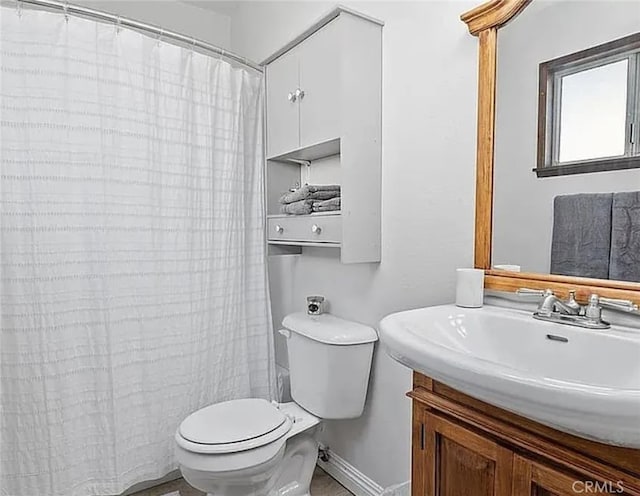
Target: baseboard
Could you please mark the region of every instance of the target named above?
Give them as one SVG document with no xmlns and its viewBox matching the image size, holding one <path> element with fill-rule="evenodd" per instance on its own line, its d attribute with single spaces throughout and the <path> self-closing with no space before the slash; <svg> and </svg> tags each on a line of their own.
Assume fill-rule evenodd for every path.
<svg viewBox="0 0 640 496">
<path fill-rule="evenodd" d="M 381 496 L 384 490 L 381 486 L 368 477 L 338 455 L 330 451 L 329 462 L 324 462 L 318 459 L 318 465 L 347 489 L 356 496 Z"/>
</svg>

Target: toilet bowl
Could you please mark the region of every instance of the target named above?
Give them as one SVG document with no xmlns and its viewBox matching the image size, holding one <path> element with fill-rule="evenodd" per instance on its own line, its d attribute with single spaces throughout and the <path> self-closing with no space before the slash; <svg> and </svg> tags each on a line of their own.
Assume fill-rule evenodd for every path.
<svg viewBox="0 0 640 496">
<path fill-rule="evenodd" d="M 315 432 L 320 420 L 294 403 L 276 404 L 260 399 L 244 399 L 217 404 L 198 411 L 183 422 L 176 433 L 176 456 L 184 478 L 191 486 L 216 496 L 263 496 L 268 495 L 309 496 L 309 488 L 315 466 L 318 450 Z"/>
<path fill-rule="evenodd" d="M 240 399 L 214 404 L 194 412 L 181 423 L 175 435 L 177 460 L 184 478 L 190 485 L 212 496 L 310 496 L 309 489 L 318 454 L 317 429 L 321 419 L 355 418 L 361 415 L 364 407 L 374 343 L 378 335 L 372 328 L 325 314 L 321 315 L 291 314 L 284 319 L 281 333 L 287 338 L 289 359 L 292 403 L 277 403 L 255 398 Z"/>
</svg>

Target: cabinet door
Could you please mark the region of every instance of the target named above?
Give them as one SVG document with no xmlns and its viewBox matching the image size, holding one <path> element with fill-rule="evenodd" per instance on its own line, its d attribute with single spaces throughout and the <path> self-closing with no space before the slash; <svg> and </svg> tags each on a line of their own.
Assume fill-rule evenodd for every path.
<svg viewBox="0 0 640 496">
<path fill-rule="evenodd" d="M 300 45 L 300 88 L 305 94 L 300 100 L 300 143 L 303 147 L 340 137 L 341 96 L 340 85 L 340 46 L 341 42 L 340 31 L 340 17 L 331 22 L 315 33 Z"/>
<path fill-rule="evenodd" d="M 299 69 L 298 48 L 296 47 L 268 64 L 266 73 L 267 157 L 276 156 L 295 149 L 299 148 L 299 104 L 297 98 L 291 97 L 299 86 Z"/>
<path fill-rule="evenodd" d="M 572 475 L 516 455 L 514 459 L 513 487 L 512 496 L 574 496 L 578 494 L 625 494 L 624 486 L 616 481 L 595 481 Z"/>
<path fill-rule="evenodd" d="M 513 453 L 495 442 L 446 419 L 430 413 L 425 414 L 423 442 L 425 451 L 426 467 L 424 478 L 424 492 L 415 487 L 412 495 L 439 496 L 510 496 L 512 486 L 512 478 Z"/>
</svg>

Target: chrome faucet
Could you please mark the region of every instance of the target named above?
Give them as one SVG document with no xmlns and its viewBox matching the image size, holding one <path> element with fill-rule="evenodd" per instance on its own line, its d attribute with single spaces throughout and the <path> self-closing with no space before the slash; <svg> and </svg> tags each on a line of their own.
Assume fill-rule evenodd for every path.
<svg viewBox="0 0 640 496">
<path fill-rule="evenodd" d="M 568 301 L 563 301 L 555 295 L 550 288 L 544 291 L 521 288 L 515 293 L 525 296 L 534 296 L 542 299 L 533 317 L 540 320 L 598 330 L 610 328 L 610 324 L 602 319 L 602 306 L 630 312 L 638 312 L 638 305 L 629 300 L 619 300 L 600 297 L 596 294 L 591 294 L 588 305 L 582 306 L 576 300 L 576 291 L 570 291 Z"/>
<path fill-rule="evenodd" d="M 580 315 L 582 307 L 576 300 L 576 295 L 575 291 L 569 291 L 569 299 L 565 302 L 555 296 L 551 290 L 546 290 L 543 295 L 543 299 L 539 305 L 537 312 L 542 315 L 550 316 L 554 313 L 558 313 L 566 315 Z"/>
</svg>

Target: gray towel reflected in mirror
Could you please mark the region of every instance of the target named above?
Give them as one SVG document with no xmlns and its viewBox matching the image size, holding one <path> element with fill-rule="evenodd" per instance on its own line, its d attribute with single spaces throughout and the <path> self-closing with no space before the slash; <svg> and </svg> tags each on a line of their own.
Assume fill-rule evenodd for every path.
<svg viewBox="0 0 640 496">
<path fill-rule="evenodd" d="M 613 194 L 610 266 L 609 279 L 634 282 L 640 282 L 640 191 L 633 192 L 622 192 Z"/>
<path fill-rule="evenodd" d="M 611 217 L 613 197 L 611 192 L 601 194 L 581 194 L 557 196 L 554 200 L 553 227 L 551 254 L 551 274 L 607 279 L 609 278 L 609 263 L 611 243 Z"/>
</svg>

